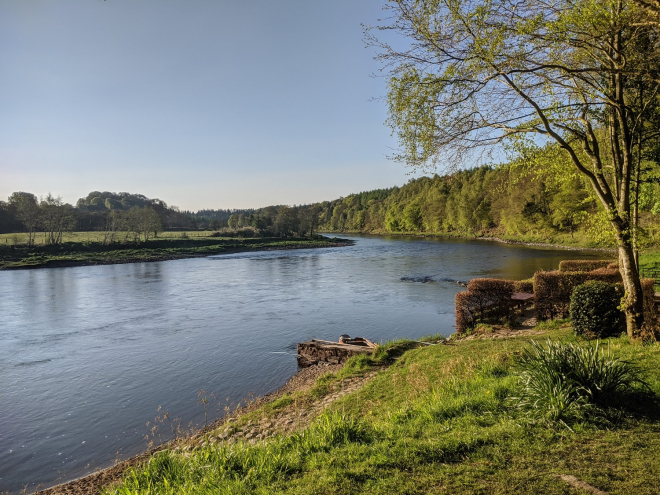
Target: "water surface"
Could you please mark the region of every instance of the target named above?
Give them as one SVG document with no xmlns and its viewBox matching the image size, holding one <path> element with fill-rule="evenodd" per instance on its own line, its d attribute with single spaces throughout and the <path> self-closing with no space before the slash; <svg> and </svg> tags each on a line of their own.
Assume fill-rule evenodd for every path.
<svg viewBox="0 0 660 495">
<path fill-rule="evenodd" d="M 351 236 L 357 243 L 351 247 L 248 253 L 162 262 L 0 272 L 0 491 L 34 490 L 37 484 L 47 486 L 73 479 L 144 450 L 149 429 L 146 423 L 158 415 L 159 406 L 184 423 L 204 424 L 204 409 L 196 403 L 200 389 L 217 397 L 209 411 L 209 421 L 223 414 L 217 403 L 235 402 L 251 393 L 261 396 L 284 384 L 296 370 L 296 343 L 313 338 L 336 340 L 343 333 L 379 341 L 439 333 L 447 336 L 454 332 L 454 294 L 464 288 L 442 279 L 466 280 L 486 276 L 526 279 L 539 269 L 556 268 L 561 259 L 593 257 L 594 253 L 538 249 L 476 241 Z M 431 283 L 404 282 L 401 278 L 431 277 Z"/>
</svg>

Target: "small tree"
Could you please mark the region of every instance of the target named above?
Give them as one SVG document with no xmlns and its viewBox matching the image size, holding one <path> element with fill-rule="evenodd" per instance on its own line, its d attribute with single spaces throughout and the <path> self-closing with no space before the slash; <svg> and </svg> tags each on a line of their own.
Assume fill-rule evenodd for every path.
<svg viewBox="0 0 660 495">
<path fill-rule="evenodd" d="M 49 193 L 46 198 L 41 200 L 39 207 L 40 211 L 40 222 L 45 234 L 45 242 L 50 245 L 59 244 L 63 242 L 63 232 L 72 230 L 75 225 L 75 218 L 73 208 L 70 204 L 65 204 L 60 196 L 54 197 Z"/>
<path fill-rule="evenodd" d="M 135 241 L 139 241 L 142 235 L 144 242 L 147 242 L 151 236 L 158 232 L 162 231 L 162 226 L 160 218 L 158 214 L 153 208 L 146 206 L 141 208 L 136 206 L 125 212 L 122 219 L 122 223 L 125 230 L 132 233 Z"/>
<path fill-rule="evenodd" d="M 298 209 L 283 205 L 278 210 L 277 217 L 275 218 L 274 225 L 275 232 L 279 235 L 285 238 L 297 232 L 299 228 L 299 224 Z"/>
<path fill-rule="evenodd" d="M 321 209 L 319 205 L 312 205 L 312 206 L 300 208 L 298 212 L 299 220 L 299 230 L 303 235 L 309 233 L 310 237 L 313 236 L 315 231 L 318 227 L 319 220 L 319 216 Z"/>
<path fill-rule="evenodd" d="M 17 219 L 22 223 L 28 235 L 28 244 L 33 246 L 35 239 L 36 231 L 40 224 L 40 213 L 38 200 L 34 194 L 23 192 L 14 192 L 9 198 L 9 204 L 13 206 L 16 210 Z"/>
</svg>

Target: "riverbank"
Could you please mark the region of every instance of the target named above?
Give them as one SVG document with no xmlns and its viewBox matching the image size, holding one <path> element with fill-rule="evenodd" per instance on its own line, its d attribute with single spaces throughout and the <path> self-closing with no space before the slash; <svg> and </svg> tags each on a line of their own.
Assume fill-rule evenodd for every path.
<svg viewBox="0 0 660 495">
<path fill-rule="evenodd" d="M 464 235 L 443 233 L 423 232 L 397 232 L 375 231 L 366 232 L 358 231 L 321 231 L 325 234 L 332 234 L 347 235 L 354 234 L 399 237 L 428 238 L 451 239 L 457 239 L 494 242 L 506 244 L 553 249 L 561 249 L 575 251 L 593 251 L 613 253 L 617 252 L 616 248 L 612 247 L 596 245 L 591 242 L 585 241 L 581 241 L 568 237 L 559 237 L 555 239 L 559 242 L 545 242 L 529 236 L 521 237 L 502 237 L 483 235 Z"/>
<path fill-rule="evenodd" d="M 603 343 L 610 352 L 647 370 L 644 377 L 649 392 L 626 405 L 613 404 L 602 415 L 567 424 L 531 420 L 517 409 L 509 399 L 517 394 L 516 358 L 532 339 L 546 338 L 592 345 L 573 338 L 570 328 L 546 329 L 540 334 L 503 337 L 421 342 L 401 341 L 384 346 L 373 356 L 354 357 L 345 367 L 307 378 L 303 387 L 295 386 L 217 423 L 198 434 L 181 439 L 126 466 L 120 485 L 114 485 L 119 476 L 105 482 L 105 494 L 169 493 L 451 493 L 536 493 L 563 494 L 575 489 L 599 490 L 603 493 L 655 494 L 660 460 L 660 420 L 656 407 L 660 386 L 660 344 L 630 345 L 626 338 L 612 338 Z M 40 493 L 47 495 L 97 493 L 99 485 L 85 485 L 80 481 Z"/>
<path fill-rule="evenodd" d="M 97 495 L 103 487 L 107 487 L 120 482 L 125 473 L 130 469 L 146 462 L 156 454 L 171 449 L 194 444 L 213 432 L 243 419 L 250 414 L 264 408 L 273 407 L 277 408 L 279 399 L 292 395 L 303 394 L 312 388 L 318 379 L 329 373 L 337 373 L 344 365 L 335 365 L 321 364 L 302 369 L 292 376 L 285 385 L 271 393 L 264 396 L 250 399 L 248 403 L 197 431 L 190 433 L 182 433 L 181 436 L 166 444 L 152 448 L 136 456 L 117 462 L 113 465 L 77 479 L 42 490 L 38 490 L 34 495 Z"/>
<path fill-rule="evenodd" d="M 349 240 L 319 236 L 311 239 L 303 238 L 284 239 L 280 238 L 230 238 L 214 237 L 209 235 L 204 237 L 155 239 L 147 242 L 136 243 L 68 242 L 52 246 L 0 245 L 0 270 L 30 269 L 151 262 L 200 257 L 241 252 L 316 248 L 349 246 L 354 243 Z"/>
</svg>

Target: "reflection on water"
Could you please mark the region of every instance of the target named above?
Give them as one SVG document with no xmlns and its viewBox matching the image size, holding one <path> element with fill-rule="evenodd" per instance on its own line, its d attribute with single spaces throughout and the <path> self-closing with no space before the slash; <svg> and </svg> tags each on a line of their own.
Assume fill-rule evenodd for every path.
<svg viewBox="0 0 660 495">
<path fill-rule="evenodd" d="M 555 268 L 561 259 L 586 257 L 594 254 L 534 249 L 484 242 L 376 237 L 356 237 L 355 247 L 249 253 L 165 262 L 5 272 L 0 273 L 0 427 L 0 490 L 16 491 L 40 483 L 52 485 L 110 465 L 117 454 L 123 458 L 144 450 L 148 426 L 160 405 L 185 424 L 203 422 L 203 410 L 196 405 L 197 392 L 202 389 L 224 400 L 237 401 L 251 393 L 262 395 L 282 385 L 296 370 L 296 343 L 312 338 L 333 339 L 344 333 L 382 340 L 438 333 L 448 335 L 454 331 L 453 298 L 462 287 L 451 281 L 483 276 L 527 278 L 538 269 Z M 400 279 L 431 278 L 434 283 L 404 282 Z M 209 413 L 220 416 L 219 407 Z"/>
</svg>

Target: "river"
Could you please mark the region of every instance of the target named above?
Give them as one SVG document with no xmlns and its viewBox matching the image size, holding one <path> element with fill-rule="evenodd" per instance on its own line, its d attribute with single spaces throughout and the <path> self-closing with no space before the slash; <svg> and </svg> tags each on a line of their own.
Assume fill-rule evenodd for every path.
<svg viewBox="0 0 660 495">
<path fill-rule="evenodd" d="M 0 491 L 16 492 L 26 487 L 29 492 L 75 478 L 145 450 L 149 426 L 160 407 L 185 425 L 204 423 L 204 408 L 198 404 L 198 391 L 204 390 L 211 403 L 208 421 L 221 417 L 222 407 L 252 394 L 263 395 L 283 385 L 296 371 L 296 343 L 313 338 L 336 340 L 343 333 L 379 341 L 439 333 L 446 336 L 454 332 L 454 294 L 464 288 L 442 279 L 468 280 L 475 277 L 527 278 L 539 269 L 555 269 L 561 259 L 579 259 L 603 254 L 532 248 L 477 241 L 359 236 L 345 236 L 357 242 L 350 247 L 246 253 L 162 262 L 0 272 Z M 431 277 L 430 283 L 403 282 L 401 277 Z"/>
</svg>

